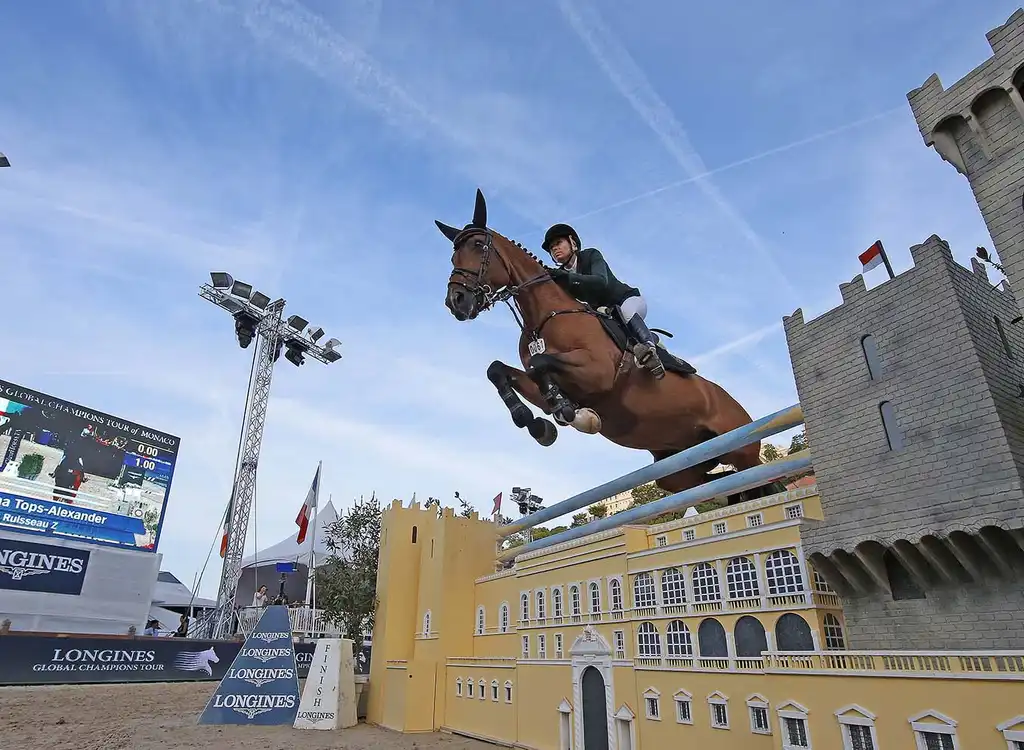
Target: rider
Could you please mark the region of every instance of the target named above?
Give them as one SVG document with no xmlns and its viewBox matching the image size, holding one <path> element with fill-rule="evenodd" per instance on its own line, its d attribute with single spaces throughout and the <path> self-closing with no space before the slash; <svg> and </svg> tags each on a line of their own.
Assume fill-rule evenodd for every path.
<svg viewBox="0 0 1024 750">
<path fill-rule="evenodd" d="M 637 288 L 624 284 L 612 272 L 600 251 L 595 248 L 581 249 L 581 241 L 576 231 L 566 223 L 552 225 L 546 232 L 542 246 L 560 266 L 550 270 L 552 278 L 575 298 L 596 307 L 617 308 L 630 333 L 638 343 L 632 349 L 638 363 L 649 370 L 659 379 L 665 376 L 665 369 L 656 352 L 656 339 L 645 323 L 647 304 Z"/>
</svg>

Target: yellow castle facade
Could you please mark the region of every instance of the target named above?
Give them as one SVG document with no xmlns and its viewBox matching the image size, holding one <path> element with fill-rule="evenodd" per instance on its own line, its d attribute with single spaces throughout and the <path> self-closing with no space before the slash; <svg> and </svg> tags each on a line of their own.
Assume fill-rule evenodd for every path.
<svg viewBox="0 0 1024 750">
<path fill-rule="evenodd" d="M 671 747 L 844 750 L 1024 748 L 1024 652 L 867 652 L 846 650 L 842 600 L 804 558 L 800 528 L 823 517 L 817 489 L 811 486 L 656 526 L 627 526 L 525 554 L 509 570 L 493 573 L 496 530 L 492 522 L 395 502 L 384 511 L 368 720 L 401 732 L 446 731 L 530 750 L 652 750 Z"/>
</svg>

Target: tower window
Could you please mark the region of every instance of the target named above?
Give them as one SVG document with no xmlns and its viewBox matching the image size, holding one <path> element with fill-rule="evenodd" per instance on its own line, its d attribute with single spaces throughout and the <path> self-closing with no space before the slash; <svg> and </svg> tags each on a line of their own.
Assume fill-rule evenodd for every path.
<svg viewBox="0 0 1024 750">
<path fill-rule="evenodd" d="M 417 535 L 418 531 L 417 526 L 412 526 L 411 540 L 413 544 L 417 543 Z"/>
<path fill-rule="evenodd" d="M 881 364 L 877 347 L 873 335 L 869 334 L 862 337 L 861 342 L 862 349 L 867 367 L 870 380 L 880 380 L 882 373 Z"/>
<path fill-rule="evenodd" d="M 896 452 L 901 451 L 905 446 L 902 433 L 900 431 L 897 422 L 894 409 L 890 402 L 886 401 L 879 404 L 879 409 L 883 426 L 890 450 Z"/>
<path fill-rule="evenodd" d="M 1011 347 L 1001 320 L 996 316 L 994 316 L 995 327 L 997 331 L 1003 348 L 1006 354 L 1009 359 L 1014 359 L 1013 353 Z"/>
</svg>

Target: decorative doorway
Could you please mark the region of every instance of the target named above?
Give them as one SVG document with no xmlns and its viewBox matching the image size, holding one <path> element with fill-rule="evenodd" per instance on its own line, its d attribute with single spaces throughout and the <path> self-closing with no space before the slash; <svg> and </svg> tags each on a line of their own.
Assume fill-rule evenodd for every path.
<svg viewBox="0 0 1024 750">
<path fill-rule="evenodd" d="M 574 712 L 573 750 L 616 750 L 617 745 L 611 714 L 614 701 L 612 674 L 612 647 L 589 623 L 570 648 L 573 678 L 573 703 L 578 708 Z"/>
</svg>

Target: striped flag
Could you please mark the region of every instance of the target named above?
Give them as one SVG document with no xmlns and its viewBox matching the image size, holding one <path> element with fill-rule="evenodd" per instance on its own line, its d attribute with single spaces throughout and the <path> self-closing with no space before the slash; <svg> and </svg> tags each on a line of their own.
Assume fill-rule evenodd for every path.
<svg viewBox="0 0 1024 750">
<path fill-rule="evenodd" d="M 315 516 L 318 502 L 319 486 L 321 467 L 319 464 L 318 468 L 306 498 L 296 517 L 295 522 L 299 529 L 297 540 L 297 544 L 302 544 L 305 540 L 310 519 Z"/>
</svg>

